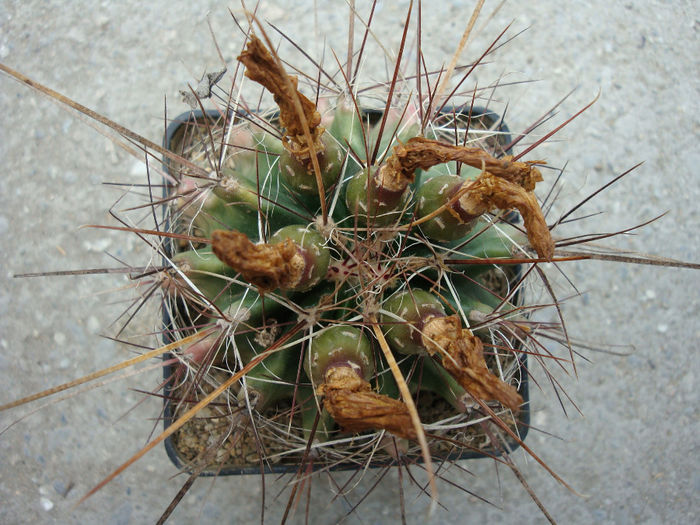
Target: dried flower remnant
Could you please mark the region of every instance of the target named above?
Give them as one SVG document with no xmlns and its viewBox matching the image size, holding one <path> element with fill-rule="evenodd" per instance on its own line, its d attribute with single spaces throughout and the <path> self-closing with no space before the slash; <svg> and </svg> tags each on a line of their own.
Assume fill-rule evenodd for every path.
<svg viewBox="0 0 700 525">
<path fill-rule="evenodd" d="M 531 244 L 540 257 L 550 260 L 554 254 L 554 243 L 539 205 L 533 191 L 537 183 L 543 180 L 541 172 L 533 165 L 541 161 L 513 162 L 509 156 L 498 160 L 482 149 L 452 145 L 420 137 L 414 137 L 405 144 L 398 144 L 380 171 L 382 184 L 394 191 L 400 187 L 405 188 L 413 179 L 415 170 L 420 169 L 426 170 L 434 166 L 456 160 L 483 171 L 476 181 L 465 181 L 444 194 L 444 207 L 460 224 L 465 224 L 496 208 L 505 210 L 515 208 L 523 215 L 526 230 Z M 437 210 L 429 210 L 424 216 Z"/>
<path fill-rule="evenodd" d="M 217 257 L 223 262 L 240 273 L 246 281 L 256 286 L 262 291 L 271 291 L 278 288 L 292 288 L 300 283 L 305 267 L 305 261 L 294 242 L 288 239 L 279 244 L 253 244 L 245 234 L 235 231 L 216 230 L 212 234 L 212 248 Z"/>
<path fill-rule="evenodd" d="M 523 187 L 508 180 L 495 176 L 489 172 L 484 172 L 475 181 L 465 183 L 462 196 L 458 200 L 454 207 L 462 220 L 467 221 L 478 217 L 496 208 L 504 210 L 516 208 L 523 218 L 525 228 L 531 245 L 540 257 L 550 261 L 554 255 L 554 243 L 536 197 L 532 191 L 528 191 Z"/>
<path fill-rule="evenodd" d="M 370 430 L 387 430 L 398 437 L 415 440 L 417 436 L 407 406 L 401 401 L 372 391 L 370 383 L 359 376 L 353 368 L 343 366 L 331 368 L 327 371 L 324 383 L 317 388 L 317 393 L 324 398 L 324 407 L 345 432 L 355 433 Z"/>
<path fill-rule="evenodd" d="M 288 75 L 261 41 L 255 35 L 251 35 L 246 48 L 237 59 L 246 66 L 245 76 L 262 85 L 272 93 L 280 111 L 279 119 L 281 127 L 286 131 L 283 140 L 284 147 L 310 170 L 310 159 L 312 148 L 315 153 L 322 153 L 324 148 L 320 139 L 325 130 L 320 126 L 321 116 L 314 103 L 297 90 L 298 79 L 294 76 Z M 295 100 L 299 103 L 303 112 L 303 121 L 295 106 Z M 308 143 L 306 131 L 311 135 L 312 145 Z"/>
<path fill-rule="evenodd" d="M 417 169 L 427 169 L 433 166 L 451 161 L 457 161 L 482 170 L 520 185 L 528 191 L 534 190 L 536 183 L 543 180 L 542 175 L 533 164 L 541 164 L 543 161 L 511 161 L 512 157 L 508 156 L 498 159 L 492 156 L 483 149 L 463 146 L 457 146 L 434 140 L 421 137 L 415 137 L 408 140 L 406 144 L 399 145 L 394 148 L 392 156 L 396 157 L 396 161 L 391 162 L 395 170 L 400 170 L 404 172 Z"/>
<path fill-rule="evenodd" d="M 455 315 L 441 317 L 437 315 L 425 323 L 422 333 L 423 344 L 430 355 L 439 354 L 444 368 L 451 374 L 470 395 L 481 400 L 497 400 L 515 412 L 517 412 L 524 401 L 513 385 L 506 383 L 490 372 L 486 365 L 483 353 L 483 342 L 468 329 L 462 329 L 459 317 Z"/>
<path fill-rule="evenodd" d="M 316 387 L 316 394 L 324 399 L 323 406 L 343 430 L 349 432 L 359 432 L 367 430 L 386 430 L 400 437 L 415 439 L 416 433 L 407 406 L 401 401 L 373 391 L 368 380 L 373 377 L 375 370 L 373 353 L 369 340 L 358 327 L 336 325 L 313 337 L 307 356 L 304 362 L 305 371 Z"/>
<path fill-rule="evenodd" d="M 443 368 L 473 397 L 484 401 L 497 400 L 516 413 L 523 401 L 515 388 L 492 373 L 487 367 L 483 353 L 483 342 L 468 329 L 463 329 L 458 314 L 447 316 L 441 301 L 433 294 L 421 289 L 412 289 L 397 293 L 383 304 L 387 313 L 382 317 L 383 329 L 390 344 L 395 351 L 405 355 L 424 354 L 431 356 L 438 355 Z"/>
</svg>

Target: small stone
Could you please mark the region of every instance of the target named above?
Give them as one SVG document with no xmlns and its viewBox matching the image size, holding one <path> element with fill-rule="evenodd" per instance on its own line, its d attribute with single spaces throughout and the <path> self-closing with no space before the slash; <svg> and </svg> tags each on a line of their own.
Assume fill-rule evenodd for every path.
<svg viewBox="0 0 700 525">
<path fill-rule="evenodd" d="M 45 497 L 41 497 L 40 499 L 40 503 L 43 509 L 48 512 L 49 511 L 54 507 L 54 503 L 49 499 Z"/>
<path fill-rule="evenodd" d="M 67 494 L 68 490 L 64 482 L 60 480 L 56 480 L 53 484 L 53 489 L 54 487 L 55 492 L 64 497 Z"/>
<path fill-rule="evenodd" d="M 111 245 L 112 241 L 106 237 L 102 237 L 104 238 L 91 242 L 87 241 L 83 242 L 83 248 L 88 251 L 95 252 L 102 252 L 106 250 Z"/>
<path fill-rule="evenodd" d="M 596 522 L 603 522 L 606 518 L 607 516 L 605 511 L 601 509 L 594 509 L 592 513 Z"/>
<path fill-rule="evenodd" d="M 87 324 L 88 330 L 92 333 L 98 333 L 101 327 L 100 322 L 95 316 L 90 316 L 88 319 Z"/>
<path fill-rule="evenodd" d="M 227 460 L 229 456 L 228 451 L 222 448 L 221 448 L 217 450 L 216 455 L 216 462 L 221 463 L 222 463 Z"/>
<path fill-rule="evenodd" d="M 53 337 L 54 342 L 58 345 L 61 346 L 65 344 L 67 339 L 65 335 L 61 332 L 56 332 Z"/>
<path fill-rule="evenodd" d="M 668 330 L 668 325 L 666 324 L 661 324 L 657 325 L 657 331 L 661 333 L 666 333 Z"/>
<path fill-rule="evenodd" d="M 106 522 L 110 525 L 127 525 L 132 522 L 133 507 L 130 502 L 125 502 L 119 506 L 109 518 L 110 519 Z"/>
<path fill-rule="evenodd" d="M 104 28 L 105 28 L 109 25 L 110 19 L 109 17 L 103 14 L 99 15 L 95 18 L 94 23 L 97 27 Z"/>
<path fill-rule="evenodd" d="M 654 290 L 650 289 L 647 289 L 645 293 L 645 297 L 650 300 L 656 298 L 656 294 Z"/>
<path fill-rule="evenodd" d="M 144 162 L 139 160 L 139 161 L 133 163 L 130 169 L 129 174 L 133 176 L 144 177 L 146 176 L 148 172 L 146 166 Z"/>
</svg>

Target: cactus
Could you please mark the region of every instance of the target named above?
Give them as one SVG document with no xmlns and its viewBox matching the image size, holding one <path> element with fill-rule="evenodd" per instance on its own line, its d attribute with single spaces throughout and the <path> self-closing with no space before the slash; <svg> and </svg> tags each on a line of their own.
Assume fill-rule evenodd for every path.
<svg viewBox="0 0 700 525">
<path fill-rule="evenodd" d="M 176 333 L 207 332 L 215 322 L 223 334 L 216 354 L 233 375 L 264 354 L 277 338 L 287 334 L 290 340 L 254 366 L 236 385 L 239 404 L 246 405 L 252 421 L 271 418 L 282 404 L 292 415 L 300 410 L 297 398 L 300 388 L 315 392 L 314 404 L 338 426 L 323 436 L 335 445 L 314 444 L 316 466 L 351 450 L 342 437 L 362 431 L 379 436 L 384 432 L 409 441 L 408 457 L 421 450 L 428 462 L 432 454 L 423 426 L 411 397 L 402 395 L 400 385 L 409 388 L 398 367 L 391 368 L 385 360 L 421 351 L 429 357 L 433 394 L 455 405 L 455 381 L 460 387 L 461 407 L 467 398 L 477 404 L 495 400 L 498 423 L 511 432 L 516 429 L 523 399 L 514 386 L 522 377 L 522 360 L 514 337 L 505 351 L 498 350 L 488 332 L 481 334 L 488 348 L 468 327 L 472 310 L 488 317 L 500 308 L 500 290 L 471 290 L 489 266 L 445 263 L 451 257 L 482 259 L 511 258 L 518 242 L 524 254 L 535 253 L 549 261 L 553 256 L 553 242 L 532 192 L 542 176 L 535 164 L 500 155 L 504 140 L 476 138 L 472 130 L 490 126 L 494 120 L 471 108 L 441 112 L 421 127 L 416 114 L 397 115 L 389 109 L 373 117 L 356 102 L 348 105 L 348 95 L 322 95 L 324 112 L 298 89 L 298 78 L 289 74 L 255 33 L 238 59 L 246 66 L 246 76 L 270 90 L 278 106 L 260 127 L 257 115 L 233 113 L 185 116 L 182 123 L 186 140 L 168 146 L 192 164 L 169 165 L 176 181 L 169 196 L 169 225 L 188 240 L 171 244 L 172 277 L 187 275 L 192 288 L 171 287 L 167 307 Z M 516 207 L 525 218 L 524 227 L 507 222 L 505 213 Z M 451 142 L 438 129 L 446 118 L 455 118 Z M 177 400 L 195 387 L 186 384 L 169 392 Z M 424 316 L 414 314 L 414 301 L 431 303 Z M 299 431 L 309 437 L 314 420 L 304 418 Z M 381 382 L 398 386 L 389 394 L 379 391 Z M 504 286 L 518 274 L 512 270 L 500 278 Z M 243 314 L 239 305 L 242 295 L 248 299 Z M 238 140 L 220 145 L 231 135 Z M 433 447 L 442 439 L 432 436 Z M 376 462 L 388 460 L 378 453 Z M 487 368 L 485 352 L 493 368 Z"/>
<path fill-rule="evenodd" d="M 371 98 L 358 95 L 350 78 L 342 92 L 309 87 L 280 61 L 262 27 L 256 26 L 239 58 L 249 80 L 261 84 L 276 102 L 269 112 L 253 111 L 241 104 L 191 114 L 179 121 L 178 139 L 169 141 L 166 151 L 141 142 L 164 155 L 168 184 L 163 200 L 153 199 L 151 206 L 164 205 L 166 218 L 155 230 L 125 229 L 164 238 L 163 262 L 143 274 L 155 274 L 167 319 L 163 346 L 146 356 L 171 352 L 165 390 L 168 426 L 158 441 L 169 437 L 178 461 L 193 474 L 291 465 L 301 473 L 329 467 L 400 465 L 422 460 L 432 475 L 434 457 L 451 460 L 467 451 L 492 457 L 520 445 L 540 463 L 540 459 L 522 441 L 528 422 L 526 353 L 547 366 L 537 340 L 538 325 L 528 320 L 527 312 L 540 306 L 523 297 L 525 279 L 518 265 L 563 261 L 534 191 L 543 178 L 543 161 L 513 158 L 507 134 L 492 114 L 477 109 L 471 99 L 434 104 L 394 96 L 395 74 L 383 108 L 370 107 Z M 441 86 L 426 73 L 427 84 L 437 92 Z"/>
</svg>

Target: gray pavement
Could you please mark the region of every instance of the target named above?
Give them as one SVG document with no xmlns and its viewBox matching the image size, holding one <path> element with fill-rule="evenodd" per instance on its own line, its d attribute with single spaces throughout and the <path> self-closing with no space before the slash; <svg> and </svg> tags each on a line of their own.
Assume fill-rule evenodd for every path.
<svg viewBox="0 0 700 525">
<path fill-rule="evenodd" d="M 693 2 L 625 3 L 595 1 L 572 3 L 506 4 L 462 57 L 471 60 L 512 19 L 510 34 L 530 28 L 500 50 L 492 64 L 477 73 L 478 83 L 539 80 L 495 91 L 498 107 L 505 108 L 510 129 L 522 129 L 575 86 L 579 88 L 556 116 L 559 123 L 601 92 L 599 102 L 553 140 L 530 155 L 560 166 L 568 162 L 560 209 L 642 160 L 645 164 L 591 202 L 585 211 L 606 213 L 561 229 L 562 234 L 621 229 L 668 211 L 662 220 L 613 243 L 617 247 L 700 262 L 700 186 L 698 38 L 697 6 Z M 566 401 L 566 416 L 548 385 L 533 391 L 533 424 L 556 437 L 532 431 L 527 441 L 580 495 L 570 492 L 520 452 L 516 456 L 525 475 L 555 519 L 563 523 L 690 523 L 698 521 L 698 344 L 700 340 L 700 274 L 691 271 L 586 261 L 561 267 L 584 295 L 564 303 L 570 334 L 592 344 L 610 343 L 627 357 L 589 351 L 579 360 L 578 377 L 560 377 L 583 417 Z M 121 275 L 12 279 L 14 273 L 118 265 L 105 252 L 139 266 L 150 257 L 136 239 L 121 233 L 78 229 L 79 225 L 110 222 L 106 210 L 120 197 L 120 190 L 100 184 L 105 181 L 144 182 L 144 166 L 59 107 L 4 75 L 0 75 L 0 244 L 0 403 L 61 383 L 131 356 L 130 349 L 99 336 L 116 330 L 111 324 L 131 296 Z M 0 61 L 158 142 L 162 133 L 164 96 L 171 116 L 185 110 L 176 92 L 219 63 L 207 26 L 208 16 L 226 60 L 234 58 L 243 41 L 224 5 L 213 2 L 5 2 L 0 3 Z M 131 410 L 142 397 L 134 388 L 154 389 L 160 373 L 157 369 L 86 392 L 32 414 L 0 435 L 0 523 L 154 523 L 183 482 L 160 446 L 76 509 L 78 499 L 147 441 L 159 403 L 151 399 Z M 442 508 L 426 519 L 427 499 L 407 489 L 408 523 L 542 523 L 544 519 L 512 474 L 485 459 L 463 464 L 473 475 L 456 472 L 453 478 L 501 508 L 491 507 L 444 483 L 439 486 Z M 172 517 L 172 523 L 255 522 L 261 517 L 261 488 L 258 478 L 199 479 Z M 319 57 L 324 41 L 344 58 L 347 8 L 343 1 L 263 3 L 259 13 Z M 423 48 L 427 63 L 437 67 L 448 60 L 469 17 L 471 2 L 444 2 L 423 9 Z M 399 521 L 397 475 L 392 471 L 347 522 L 384 523 Z M 379 2 L 374 35 L 390 50 L 396 50 L 407 2 Z M 334 523 L 348 511 L 323 476 L 313 486 L 312 523 Z M 278 522 L 287 497 L 275 498 L 285 482 L 268 477 L 265 519 Z M 367 63 L 365 75 L 386 79 L 384 62 L 377 54 Z M 145 313 L 130 334 L 149 334 L 157 320 Z M 27 407 L 0 414 L 0 429 L 30 411 Z M 370 472 L 351 495 L 356 502 L 375 482 Z M 574 294 L 563 282 L 556 284 L 561 295 Z M 368 3 L 358 0 L 358 10 L 366 17 Z"/>
</svg>

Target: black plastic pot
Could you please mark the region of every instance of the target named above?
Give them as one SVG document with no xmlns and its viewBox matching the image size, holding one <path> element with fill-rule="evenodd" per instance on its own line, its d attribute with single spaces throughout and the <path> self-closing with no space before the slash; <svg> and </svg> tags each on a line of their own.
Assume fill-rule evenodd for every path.
<svg viewBox="0 0 700 525">
<path fill-rule="evenodd" d="M 503 146 L 510 144 L 511 140 L 510 131 L 498 115 L 486 109 L 475 107 L 471 109 L 467 107 L 446 108 L 442 113 L 443 117 L 457 116 L 461 119 L 481 120 L 489 128 L 497 129 L 500 133 L 498 143 Z M 182 138 L 187 127 L 206 117 L 214 122 L 224 117 L 219 111 L 213 110 L 206 113 L 196 110 L 178 116 L 167 127 L 163 145 L 167 149 L 172 151 L 172 145 Z M 201 472 L 201 476 L 221 476 L 269 473 L 293 473 L 298 471 L 299 466 L 287 464 L 267 466 L 257 463 L 242 467 L 214 468 Z M 524 402 L 520 410 L 517 431 L 521 440 L 525 440 L 530 424 L 529 389 L 529 376 L 527 372 L 527 354 L 523 353 L 519 356 L 521 375 L 520 385 L 518 391 Z M 499 456 L 503 453 L 503 449 L 486 449 L 482 451 L 464 450 L 441 458 L 442 460 L 451 461 Z M 182 461 L 171 436 L 165 439 L 166 452 L 173 463 L 180 470 L 187 471 L 191 469 Z M 165 428 L 169 427 L 174 419 L 173 404 L 170 400 L 171 387 L 166 385 L 163 417 Z M 174 321 L 169 317 L 167 308 L 163 308 L 163 343 L 167 344 L 172 342 L 170 335 L 174 327 Z M 355 463 L 340 463 L 330 467 L 314 461 L 313 470 L 327 468 L 334 471 L 345 470 L 355 470 L 359 466 Z M 376 122 L 381 118 L 383 111 L 368 109 L 365 113 L 371 122 Z M 383 463 L 374 461 L 370 468 L 376 468 L 398 464 L 395 460 Z M 518 212 L 510 212 L 506 217 L 508 221 L 515 224 L 520 220 Z M 164 379 L 168 380 L 174 372 L 174 366 L 164 366 Z M 517 442 L 509 440 L 506 447 L 511 451 L 519 447 Z M 163 159 L 163 169 L 167 173 L 172 163 L 167 159 Z M 522 299 L 519 291 L 512 300 L 518 305 Z M 523 273 L 520 265 L 515 268 L 517 278 Z M 423 462 L 421 457 L 410 457 L 411 462 Z M 173 251 L 172 243 L 165 248 L 170 256 Z M 166 187 L 164 191 L 164 197 L 168 195 L 170 188 Z M 511 154 L 511 150 L 502 150 L 502 154 Z M 171 355 L 166 353 L 164 360 L 171 359 Z M 232 118 L 230 113 L 226 118 Z"/>
</svg>

